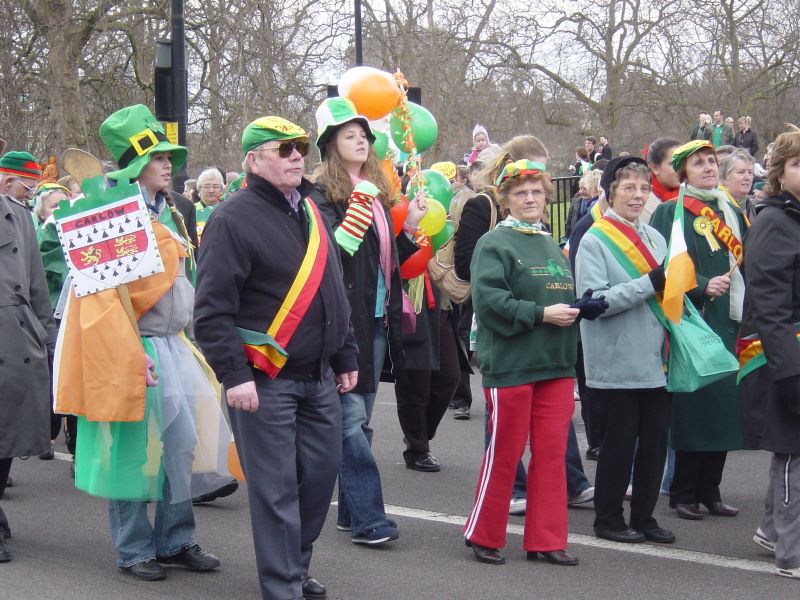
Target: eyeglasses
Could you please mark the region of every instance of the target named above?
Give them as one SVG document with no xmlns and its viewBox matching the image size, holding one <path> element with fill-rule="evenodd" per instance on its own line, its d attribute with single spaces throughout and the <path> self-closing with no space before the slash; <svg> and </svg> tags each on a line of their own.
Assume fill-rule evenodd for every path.
<svg viewBox="0 0 800 600">
<path fill-rule="evenodd" d="M 205 191 L 218 191 L 222 189 L 222 186 L 215 184 L 206 184 L 202 186 L 201 185 L 201 189 Z"/>
<path fill-rule="evenodd" d="M 309 142 L 306 140 L 300 140 L 294 139 L 292 140 L 288 140 L 282 141 L 279 145 L 274 147 L 260 148 L 257 150 L 272 150 L 278 152 L 279 157 L 284 158 L 290 157 L 294 150 L 297 150 L 300 155 L 304 157 L 308 154 L 310 146 Z"/>
<path fill-rule="evenodd" d="M 638 191 L 645 195 L 650 194 L 650 185 L 648 184 L 637 185 L 632 183 L 626 184 L 619 187 L 619 191 L 626 195 L 634 195 Z"/>
<path fill-rule="evenodd" d="M 36 186 L 29 186 L 25 184 L 22 180 L 17 177 L 13 178 L 29 193 L 33 192 L 35 190 Z"/>
</svg>

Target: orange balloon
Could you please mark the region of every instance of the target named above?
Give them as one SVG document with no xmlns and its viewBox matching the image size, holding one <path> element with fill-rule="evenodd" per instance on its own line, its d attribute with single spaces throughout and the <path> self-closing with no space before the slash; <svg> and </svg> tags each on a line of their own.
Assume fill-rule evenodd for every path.
<svg viewBox="0 0 800 600">
<path fill-rule="evenodd" d="M 345 96 L 353 102 L 359 114 L 366 116 L 370 120 L 380 119 L 390 113 L 399 103 L 401 94 L 399 89 L 390 74 L 384 72 L 376 71 L 365 73 L 355 81 L 353 81 Z"/>
</svg>

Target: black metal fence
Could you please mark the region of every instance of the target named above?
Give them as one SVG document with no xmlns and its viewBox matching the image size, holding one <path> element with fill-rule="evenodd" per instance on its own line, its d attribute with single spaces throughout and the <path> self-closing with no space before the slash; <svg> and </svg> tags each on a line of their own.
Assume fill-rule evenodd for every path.
<svg viewBox="0 0 800 600">
<path fill-rule="evenodd" d="M 559 242 L 564 235 L 564 230 L 570 205 L 571 198 L 577 189 L 578 182 L 580 178 L 579 176 L 566 176 L 562 177 L 555 177 L 551 180 L 555 187 L 555 192 L 554 197 L 549 207 L 550 221 L 554 239 Z"/>
</svg>

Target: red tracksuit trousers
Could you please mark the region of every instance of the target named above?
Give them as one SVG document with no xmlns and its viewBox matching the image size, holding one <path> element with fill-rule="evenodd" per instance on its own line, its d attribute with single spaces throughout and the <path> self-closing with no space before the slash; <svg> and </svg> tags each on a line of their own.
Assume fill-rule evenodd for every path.
<svg viewBox="0 0 800 600">
<path fill-rule="evenodd" d="M 465 526 L 464 535 L 470 541 L 489 548 L 501 548 L 505 546 L 509 507 L 517 465 L 530 438 L 531 454 L 527 479 L 527 501 L 523 545 L 526 551 L 549 551 L 566 549 L 568 530 L 565 460 L 569 422 L 574 411 L 573 378 L 561 378 L 512 387 L 484 388 L 489 416 L 490 441 L 481 467 L 475 497 L 475 504 Z"/>
</svg>

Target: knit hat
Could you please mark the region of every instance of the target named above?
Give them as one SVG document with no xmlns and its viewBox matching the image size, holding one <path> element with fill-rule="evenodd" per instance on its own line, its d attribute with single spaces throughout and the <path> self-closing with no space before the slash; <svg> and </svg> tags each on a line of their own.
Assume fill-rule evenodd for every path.
<svg viewBox="0 0 800 600">
<path fill-rule="evenodd" d="M 173 173 L 185 163 L 188 152 L 185 147 L 171 143 L 165 134 L 163 126 L 145 105 L 139 104 L 118 110 L 108 117 L 100 126 L 99 133 L 101 139 L 111 153 L 120 170 L 106 174 L 109 179 L 120 181 L 132 181 L 138 178 L 154 152 L 170 152 Z"/>
<path fill-rule="evenodd" d="M 303 138 L 307 139 L 308 135 L 301 127 L 285 119 L 275 116 L 265 116 L 257 119 L 251 122 L 245 129 L 242 135 L 242 150 L 245 155 L 250 151 L 259 146 L 269 141 L 278 140 L 282 141 L 292 139 Z"/>
<path fill-rule="evenodd" d="M 506 164 L 496 181 L 496 186 L 499 187 L 504 183 L 510 179 L 532 175 L 538 173 L 547 173 L 547 168 L 543 163 L 531 161 L 526 159 L 522 159 L 515 162 Z"/>
<path fill-rule="evenodd" d="M 632 156 L 626 156 L 612 159 L 608 161 L 603 170 L 600 181 L 600 186 L 603 190 L 607 201 L 610 197 L 610 186 L 615 181 L 617 172 L 627 166 L 634 164 L 639 164 L 647 166 L 647 162 L 643 158 Z"/>
<path fill-rule="evenodd" d="M 673 151 L 672 160 L 673 169 L 678 173 L 688 157 L 700 150 L 706 148 L 713 152 L 714 148 L 711 142 L 707 140 L 693 140 L 678 147 Z"/>
<path fill-rule="evenodd" d="M 485 127 L 480 124 L 476 124 L 473 130 L 472 135 L 472 139 L 474 143 L 475 137 L 478 133 L 482 133 L 485 137 L 488 144 L 489 138 L 488 133 Z"/>
<path fill-rule="evenodd" d="M 448 161 L 438 162 L 431 165 L 431 169 L 440 173 L 445 176 L 448 180 L 452 181 L 456 177 L 457 171 L 456 165 L 452 162 Z"/>
<path fill-rule="evenodd" d="M 317 133 L 316 144 L 320 152 L 321 158 L 325 159 L 325 147 L 337 129 L 347 123 L 355 121 L 363 127 L 371 144 L 376 141 L 368 119 L 358 113 L 356 108 L 352 101 L 343 97 L 335 97 L 324 100 L 316 111 Z"/>
<path fill-rule="evenodd" d="M 9 151 L 0 158 L 0 173 L 2 173 L 36 179 L 41 178 L 42 174 L 41 168 L 34 156 L 27 152 L 21 151 Z"/>
</svg>

